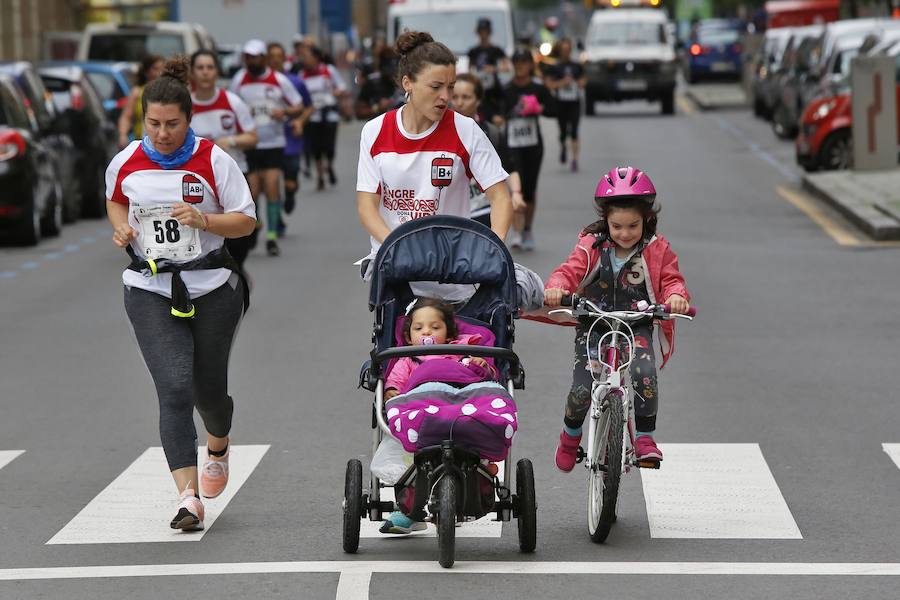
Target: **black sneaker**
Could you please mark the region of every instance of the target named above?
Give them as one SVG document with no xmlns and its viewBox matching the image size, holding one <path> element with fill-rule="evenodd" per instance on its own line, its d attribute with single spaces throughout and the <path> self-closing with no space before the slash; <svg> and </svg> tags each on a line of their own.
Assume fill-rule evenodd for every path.
<svg viewBox="0 0 900 600">
<path fill-rule="evenodd" d="M 332 185 L 336 185 L 337 182 L 335 174 L 332 167 L 329 166 L 328 171 L 329 183 Z"/>
<path fill-rule="evenodd" d="M 560 160 L 559 160 L 561 164 L 566 164 L 567 160 L 567 150 L 565 145 L 563 143 L 563 145 L 560 151 Z"/>
<path fill-rule="evenodd" d="M 267 240 L 266 245 L 267 254 L 270 256 L 279 256 L 280 250 L 276 241 L 274 240 Z"/>
<path fill-rule="evenodd" d="M 325 189 L 325 183 L 323 179 L 318 179 L 317 186 L 317 191 L 321 191 Z"/>
</svg>

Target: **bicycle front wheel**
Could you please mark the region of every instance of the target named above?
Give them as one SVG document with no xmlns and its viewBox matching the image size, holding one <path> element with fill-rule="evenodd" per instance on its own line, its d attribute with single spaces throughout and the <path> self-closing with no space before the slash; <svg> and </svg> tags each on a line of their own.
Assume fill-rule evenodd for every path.
<svg viewBox="0 0 900 600">
<path fill-rule="evenodd" d="M 615 394 L 607 398 L 608 404 L 597 423 L 588 453 L 590 464 L 588 490 L 588 524 L 590 537 L 594 543 L 603 543 L 608 536 L 612 525 L 616 517 L 616 505 L 623 463 L 624 411 L 621 399 Z"/>
</svg>

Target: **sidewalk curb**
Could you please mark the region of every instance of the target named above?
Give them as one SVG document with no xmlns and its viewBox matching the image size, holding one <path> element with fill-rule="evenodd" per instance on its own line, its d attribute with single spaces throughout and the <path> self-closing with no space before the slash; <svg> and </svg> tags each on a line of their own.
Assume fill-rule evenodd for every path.
<svg viewBox="0 0 900 600">
<path fill-rule="evenodd" d="M 839 212 L 860 229 L 874 239 L 879 241 L 900 240 L 900 222 L 876 207 L 877 202 L 869 203 L 837 193 L 840 191 L 833 186 L 828 185 L 830 179 L 841 176 L 832 174 L 837 172 L 820 174 L 806 175 L 802 177 L 802 187 Z"/>
<path fill-rule="evenodd" d="M 717 101 L 709 94 L 700 93 L 689 85 L 685 87 L 684 94 L 696 104 L 699 109 L 706 111 L 725 109 L 745 108 L 749 105 L 746 99 L 740 101 L 735 99 L 731 99 L 723 101 Z"/>
</svg>

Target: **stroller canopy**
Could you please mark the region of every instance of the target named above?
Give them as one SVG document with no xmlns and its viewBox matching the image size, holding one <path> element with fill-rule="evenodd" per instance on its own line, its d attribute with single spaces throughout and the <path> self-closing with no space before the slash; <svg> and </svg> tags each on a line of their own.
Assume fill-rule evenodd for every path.
<svg viewBox="0 0 900 600">
<path fill-rule="evenodd" d="M 518 310 L 514 262 L 504 243 L 487 227 L 470 219 L 447 215 L 438 215 L 413 220 L 398 227 L 387 237 L 376 255 L 370 290 L 370 310 L 376 310 L 376 322 L 389 324 L 382 329 L 387 335 L 377 344 L 381 348 L 389 347 L 392 340 L 394 319 L 402 315 L 405 308 L 414 296 L 408 283 L 416 281 L 462 284 L 478 284 L 478 289 L 465 305 L 456 311 L 458 315 L 477 319 L 488 324 L 497 336 L 498 344 L 506 345 L 508 339 L 507 322 Z"/>
</svg>

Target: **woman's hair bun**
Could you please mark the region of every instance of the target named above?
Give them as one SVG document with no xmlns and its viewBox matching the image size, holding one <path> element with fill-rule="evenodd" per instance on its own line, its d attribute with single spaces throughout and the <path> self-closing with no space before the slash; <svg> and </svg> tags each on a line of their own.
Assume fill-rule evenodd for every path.
<svg viewBox="0 0 900 600">
<path fill-rule="evenodd" d="M 396 52 L 402 56 L 407 54 L 416 48 L 430 42 L 434 42 L 434 39 L 430 33 L 426 32 L 412 31 L 407 30 L 398 36 L 395 45 Z"/>
<path fill-rule="evenodd" d="M 190 67 L 190 60 L 186 55 L 180 54 L 166 60 L 161 77 L 170 77 L 179 81 L 185 85 L 189 85 Z"/>
</svg>

